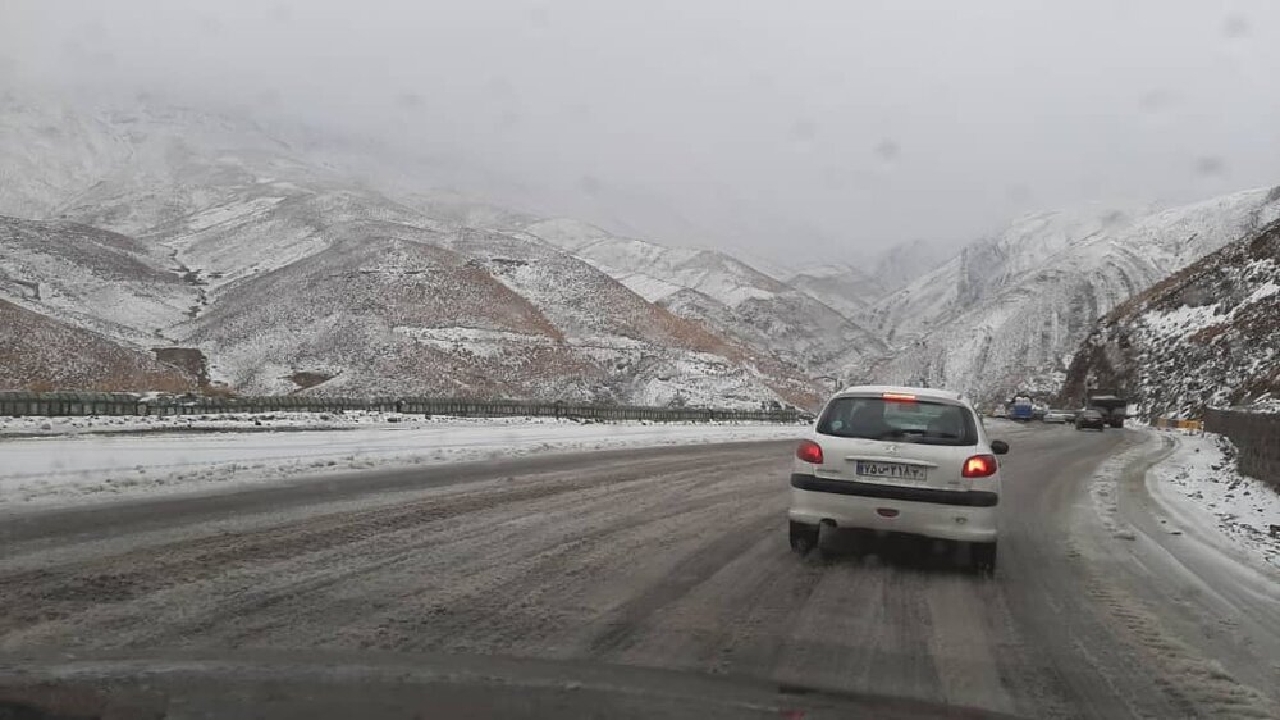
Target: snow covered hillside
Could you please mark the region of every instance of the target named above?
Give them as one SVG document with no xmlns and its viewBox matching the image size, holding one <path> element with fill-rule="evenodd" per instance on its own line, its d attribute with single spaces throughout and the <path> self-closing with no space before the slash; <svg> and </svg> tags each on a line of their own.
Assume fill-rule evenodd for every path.
<svg viewBox="0 0 1280 720">
<path fill-rule="evenodd" d="M 653 288 L 605 269 L 591 247 L 567 247 L 546 222 L 449 192 L 414 186 L 397 164 L 381 186 L 371 180 L 376 158 L 359 159 L 356 147 L 275 135 L 252 122 L 143 103 L 79 106 L 24 100 L 9 92 L 0 101 L 0 210 L 31 219 L 0 220 L 0 297 L 67 324 L 137 347 L 190 345 L 206 352 L 212 377 L 245 392 L 412 393 L 743 406 L 774 400 L 807 405 L 817 400 L 811 362 L 793 357 L 802 343 L 769 343 L 769 329 L 799 325 L 810 346 L 816 334 L 800 304 L 817 302 L 725 255 L 666 249 L 648 260 L 684 293 L 691 286 L 716 298 L 714 309 L 733 308 L 721 326 L 706 316 L 680 316 L 661 304 Z M 818 354 L 839 355 L 839 335 Z M 553 243 L 525 230 L 539 225 Z M 108 378 L 76 380 L 100 387 Z M 633 249 L 660 248 L 637 240 Z"/>
<path fill-rule="evenodd" d="M 917 240 L 895 245 L 883 251 L 866 272 L 882 287 L 887 291 L 895 291 L 911 283 L 952 259 L 960 248 L 954 243 L 926 240 Z M 875 300 L 884 298 L 883 294 Z"/>
<path fill-rule="evenodd" d="M 669 247 L 641 240 L 617 237 L 593 225 L 570 219 L 555 219 L 534 223 L 525 228 L 526 232 L 557 246 L 595 265 L 651 301 L 661 301 L 685 289 L 694 290 L 730 307 L 751 299 L 768 299 L 789 289 L 785 284 L 723 253 L 711 251 Z"/>
<path fill-rule="evenodd" d="M 855 320 L 864 315 L 875 302 L 888 294 L 892 287 L 870 272 L 842 264 L 808 268 L 787 278 L 787 283 L 798 290 L 840 313 L 850 320 Z"/>
<path fill-rule="evenodd" d="M 965 246 L 956 256 L 878 302 L 868 314 L 872 329 L 879 331 L 892 343 L 900 343 L 920 336 L 933 329 L 950 324 L 956 316 L 972 309 L 1020 280 L 1024 274 L 1038 268 L 1070 245 L 1096 235 L 1109 227 L 1124 227 L 1130 219 L 1111 210 L 1084 213 L 1044 212 L 1019 218 L 993 237 L 980 239 Z"/>
<path fill-rule="evenodd" d="M 1098 317 L 1171 273 L 1280 216 L 1280 191 L 1261 189 L 1234 194 L 1195 204 L 1137 216 L 1111 212 L 1080 215 L 1048 213 L 1022 219 L 999 236 L 967 246 L 957 257 L 877 304 L 874 324 L 895 348 L 894 356 L 874 369 L 878 380 L 890 382 L 922 382 L 962 390 L 984 399 L 1021 390 L 1053 392 L 1060 387 L 1072 354 Z"/>
<path fill-rule="evenodd" d="M 639 294 L 750 349 L 754 356 L 773 355 L 810 377 L 830 376 L 853 381 L 866 377 L 868 365 L 887 350 L 878 337 L 820 299 L 821 293 L 802 286 L 807 280 L 785 283 L 721 252 L 670 248 L 646 241 L 617 237 L 595 226 L 564 219 L 536 223 L 524 229 L 528 233 L 560 247 L 589 262 Z"/>
<path fill-rule="evenodd" d="M 69 388 L 89 390 L 123 390 L 138 391 L 159 390 L 179 392 L 195 388 L 195 379 L 175 368 L 156 361 L 149 352 L 125 346 L 96 333 L 65 324 L 0 298 L 0 388 L 24 388 L 38 390 Z"/>
<path fill-rule="evenodd" d="M 213 357 L 213 375 L 244 391 L 272 393 L 299 391 L 346 394 L 362 392 L 623 401 L 663 404 L 674 400 L 707 405 L 753 405 L 776 397 L 771 386 L 787 398 L 806 391 L 803 380 L 768 376 L 743 362 L 743 353 L 717 336 L 644 300 L 586 263 L 529 238 L 477 231 L 442 235 L 386 222 L 345 226 L 346 235 L 319 252 L 273 271 L 228 285 L 216 294 L 210 310 L 191 324 L 188 340 Z"/>
<path fill-rule="evenodd" d="M 162 344 L 155 331 L 176 324 L 199 302 L 199 290 L 176 271 L 163 248 L 138 241 L 130 237 L 64 221 L 40 222 L 0 216 L 0 296 L 35 312 L 139 344 Z"/>
<path fill-rule="evenodd" d="M 1063 394 L 1082 397 L 1089 383 L 1125 389 L 1149 416 L 1196 416 L 1204 406 L 1269 405 L 1280 399 L 1280 222 L 1274 222 L 1260 231 L 1251 233 L 1179 271 L 1114 309 L 1096 325 L 1074 358 Z"/>
</svg>

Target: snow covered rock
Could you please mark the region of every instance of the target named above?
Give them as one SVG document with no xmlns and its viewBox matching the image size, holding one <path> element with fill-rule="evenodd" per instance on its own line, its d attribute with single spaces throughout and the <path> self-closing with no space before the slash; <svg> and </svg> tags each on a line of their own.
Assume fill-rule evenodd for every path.
<svg viewBox="0 0 1280 720">
<path fill-rule="evenodd" d="M 1147 415 L 1198 416 L 1202 408 L 1240 405 L 1270 408 L 1280 396 L 1280 222 L 1273 222 L 1258 231 L 1250 233 L 1163 280 L 1118 307 L 1099 321 L 1075 355 L 1063 394 L 1080 395 L 1089 382 L 1125 388 Z M 1271 192 L 1272 199 L 1280 198 L 1280 191 Z"/>
</svg>

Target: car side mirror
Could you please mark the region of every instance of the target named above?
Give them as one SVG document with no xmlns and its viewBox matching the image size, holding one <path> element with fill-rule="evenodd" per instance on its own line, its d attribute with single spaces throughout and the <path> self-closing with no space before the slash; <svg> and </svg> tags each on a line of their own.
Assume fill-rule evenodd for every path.
<svg viewBox="0 0 1280 720">
<path fill-rule="evenodd" d="M 1007 442 L 1000 440 L 994 440 L 989 444 L 994 455 L 1004 455 L 1008 453 L 1011 448 Z"/>
</svg>

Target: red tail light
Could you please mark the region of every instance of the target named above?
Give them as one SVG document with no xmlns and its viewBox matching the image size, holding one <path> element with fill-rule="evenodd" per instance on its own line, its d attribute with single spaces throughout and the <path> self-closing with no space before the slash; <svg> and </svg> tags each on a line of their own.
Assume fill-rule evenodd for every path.
<svg viewBox="0 0 1280 720">
<path fill-rule="evenodd" d="M 804 440 L 798 446 L 795 453 L 796 457 L 802 461 L 812 464 L 819 465 L 824 462 L 824 457 L 822 447 L 815 442 L 808 440 Z"/>
<path fill-rule="evenodd" d="M 996 473 L 997 469 L 997 461 L 995 455 L 984 454 L 969 457 L 964 463 L 962 470 L 962 476 L 966 478 L 977 478 L 988 477 Z"/>
</svg>

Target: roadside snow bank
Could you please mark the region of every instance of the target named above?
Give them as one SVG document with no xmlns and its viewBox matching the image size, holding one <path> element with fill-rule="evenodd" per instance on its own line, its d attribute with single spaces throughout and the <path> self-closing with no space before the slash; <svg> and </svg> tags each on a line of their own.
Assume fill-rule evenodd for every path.
<svg viewBox="0 0 1280 720">
<path fill-rule="evenodd" d="M 1280 494 L 1262 482 L 1239 474 L 1235 468 L 1235 449 L 1228 438 L 1208 433 L 1201 435 L 1175 435 L 1176 448 L 1168 458 L 1151 468 L 1148 478 L 1150 490 L 1189 520 L 1206 527 L 1214 528 L 1236 545 L 1276 567 L 1280 567 Z"/>
<path fill-rule="evenodd" d="M 806 426 L 751 423 L 661 424 L 645 422 L 595 423 L 539 418 L 425 420 L 405 417 L 399 422 L 363 423 L 339 432 L 226 432 L 202 434 L 84 435 L 0 440 L 0 506 L 36 502 L 63 503 L 110 497 L 185 492 L 267 482 L 300 476 L 407 467 L 553 452 L 578 452 L 637 447 L 798 438 Z"/>
<path fill-rule="evenodd" d="M 286 430 L 330 430 L 401 422 L 423 424 L 535 424 L 560 422 L 554 418 L 513 417 L 509 418 L 458 418 L 439 416 L 430 418 L 394 413 L 358 411 L 349 411 L 341 413 L 248 413 L 166 416 L 0 417 L 0 437 L 64 436 L 102 434 L 137 434 L 155 432 L 173 432 L 235 430 L 257 431 Z"/>
</svg>

